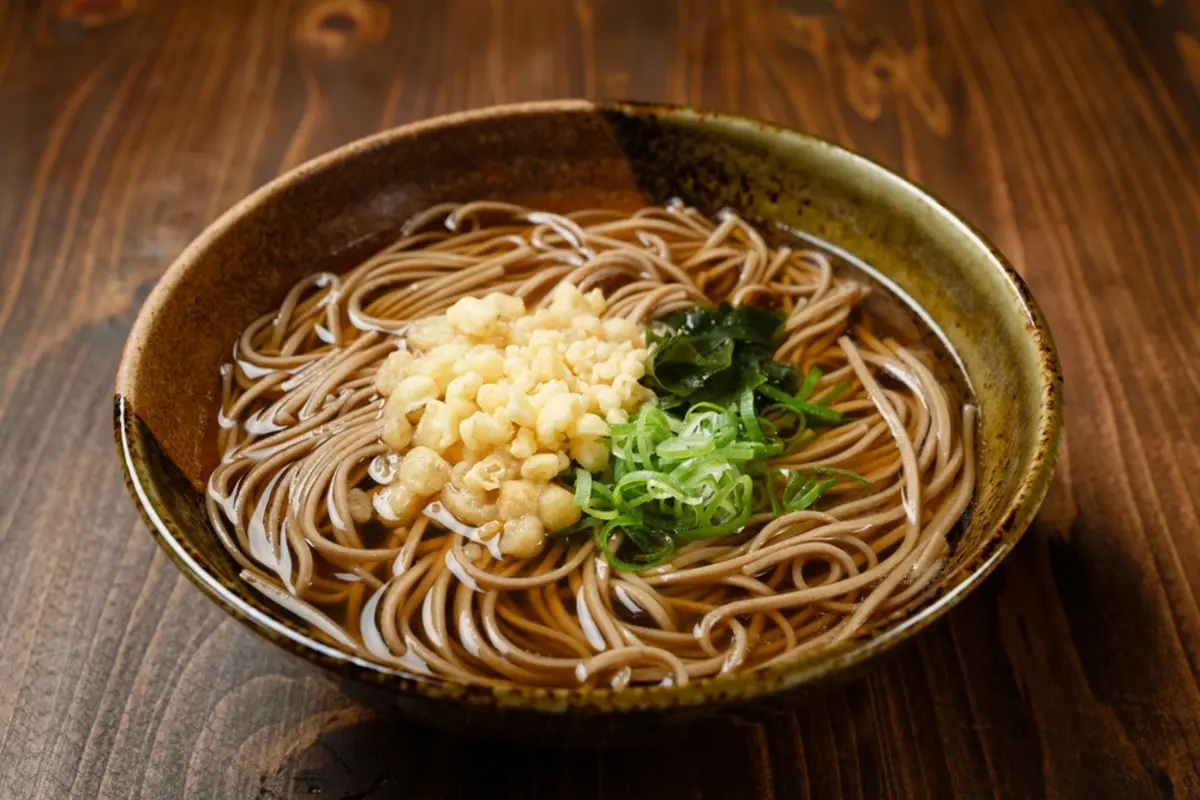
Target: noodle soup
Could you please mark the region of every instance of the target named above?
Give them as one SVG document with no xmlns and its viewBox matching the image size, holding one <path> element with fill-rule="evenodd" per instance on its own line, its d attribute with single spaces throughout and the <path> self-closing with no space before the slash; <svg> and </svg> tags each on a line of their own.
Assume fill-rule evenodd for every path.
<svg viewBox="0 0 1200 800">
<path fill-rule="evenodd" d="M 712 220 L 679 202 L 626 215 L 597 209 L 558 215 L 492 202 L 436 206 L 408 221 L 396 242 L 344 274 L 318 273 L 297 284 L 278 309 L 248 326 L 223 371 L 218 467 L 208 481 L 208 510 L 214 529 L 250 586 L 340 648 L 418 674 L 483 685 L 608 686 L 671 684 L 770 665 L 846 640 L 922 597 L 944 565 L 973 490 L 975 408 L 949 352 L 917 316 L 860 267 L 784 232 L 761 231 L 728 211 Z"/>
</svg>

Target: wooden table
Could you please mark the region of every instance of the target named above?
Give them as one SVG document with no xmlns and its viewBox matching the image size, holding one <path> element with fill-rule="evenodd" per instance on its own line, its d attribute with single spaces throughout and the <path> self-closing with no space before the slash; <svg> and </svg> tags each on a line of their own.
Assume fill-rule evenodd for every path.
<svg viewBox="0 0 1200 800">
<path fill-rule="evenodd" d="M 0 4 L 0 742 L 0 798 L 188 797 L 789 798 L 812 797 L 1200 797 L 1200 311 L 1200 4 L 1184 0 L 738 1 L 575 0 L 571 2 L 317 0 L 305 3 L 234 0 L 29 0 Z M 373 716 L 226 617 L 178 574 L 141 526 L 122 487 L 110 435 L 112 377 L 123 338 L 147 290 L 188 241 L 246 192 L 321 151 L 392 125 L 471 106 L 572 95 L 620 96 L 717 106 L 787 122 L 850 146 L 922 182 L 985 229 L 1028 278 L 1056 333 L 1066 373 L 1069 447 L 1038 522 L 998 573 L 946 620 L 864 680 L 796 713 L 631 753 L 557 753 L 459 739 Z"/>
</svg>

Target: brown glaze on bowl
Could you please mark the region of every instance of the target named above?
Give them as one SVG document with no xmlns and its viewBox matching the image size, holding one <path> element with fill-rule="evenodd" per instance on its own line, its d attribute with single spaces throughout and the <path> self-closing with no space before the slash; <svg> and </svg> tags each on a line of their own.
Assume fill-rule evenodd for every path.
<svg viewBox="0 0 1200 800">
<path fill-rule="evenodd" d="M 762 122 L 674 107 L 563 101 L 502 107 L 444 117 L 388 131 L 324 155 L 260 189 L 216 221 L 171 266 L 142 308 L 124 350 L 116 381 L 115 436 L 129 489 L 153 535 L 185 574 L 224 609 L 273 642 L 341 678 L 348 693 L 394 705 L 414 716 L 452 729 L 527 735 L 554 742 L 591 741 L 705 716 L 794 701 L 847 676 L 942 616 L 991 571 L 1024 532 L 1044 496 L 1058 451 L 1063 396 L 1056 353 L 1045 321 L 1021 279 L 980 234 L 922 190 L 870 161 L 816 138 Z M 408 216 L 437 202 L 495 198 L 560 211 L 599 206 L 630 210 L 677 196 L 709 213 L 724 206 L 818 236 L 874 266 L 920 303 L 958 352 L 981 409 L 976 496 L 967 529 L 933 595 L 842 646 L 760 672 L 697 681 L 685 687 L 632 687 L 621 692 L 473 687 L 411 676 L 352 656 L 314 639 L 251 592 L 209 528 L 201 492 L 214 460 L 220 364 L 240 331 L 256 317 L 275 307 L 290 286 L 312 270 L 345 268 L 379 248 Z"/>
</svg>

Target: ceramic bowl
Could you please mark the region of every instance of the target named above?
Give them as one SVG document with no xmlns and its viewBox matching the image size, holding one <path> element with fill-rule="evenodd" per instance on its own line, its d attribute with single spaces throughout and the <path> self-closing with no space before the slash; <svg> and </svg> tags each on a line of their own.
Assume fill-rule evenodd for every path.
<svg viewBox="0 0 1200 800">
<path fill-rule="evenodd" d="M 797 701 L 854 673 L 944 615 L 994 569 L 1026 530 L 1048 486 L 1062 431 L 1061 379 L 1049 329 L 1021 278 L 978 232 L 926 192 L 867 159 L 813 137 L 760 121 L 678 107 L 562 101 L 483 109 L 412 124 L 355 142 L 309 162 L 255 192 L 217 220 L 169 267 L 137 317 L 122 356 L 115 388 L 116 440 L 129 491 L 160 546 L 201 591 L 257 634 L 343 681 L 346 691 L 453 730 L 530 736 L 561 743 L 653 732 L 665 725 Z M 840 646 L 759 672 L 697 681 L 683 687 L 633 687 L 620 692 L 471 687 L 416 677 L 349 655 L 311 636 L 249 590 L 209 527 L 202 500 L 206 478 L 216 462 L 215 441 L 220 365 L 243 326 L 276 306 L 291 285 L 311 271 L 344 269 L 382 246 L 409 215 L 439 202 L 494 198 L 562 212 L 588 206 L 631 210 L 677 196 L 709 213 L 724 207 L 812 234 L 870 264 L 920 304 L 958 353 L 981 410 L 976 494 L 968 525 L 931 597 Z"/>
</svg>

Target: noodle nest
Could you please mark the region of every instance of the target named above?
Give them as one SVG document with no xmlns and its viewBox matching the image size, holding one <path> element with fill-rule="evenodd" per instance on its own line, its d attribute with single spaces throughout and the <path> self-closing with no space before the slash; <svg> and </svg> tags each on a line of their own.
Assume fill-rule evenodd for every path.
<svg viewBox="0 0 1200 800">
<path fill-rule="evenodd" d="M 918 601 L 934 582 L 950 551 L 948 535 L 964 513 L 974 488 L 974 407 L 958 405 L 927 354 L 901 344 L 858 305 L 869 290 L 837 275 L 821 251 L 769 246 L 758 230 L 728 211 L 712 220 L 679 202 L 626 214 L 594 209 L 559 215 L 493 202 L 439 205 L 407 221 L 398 240 L 344 274 L 316 273 L 297 283 L 277 309 L 247 326 L 222 374 L 218 467 L 209 480 L 207 503 L 214 530 L 251 587 L 345 651 L 413 673 L 481 685 L 611 686 L 671 684 L 779 663 L 851 638 L 889 614 Z M 608 315 L 644 323 L 696 305 L 761 303 L 785 315 L 785 336 L 774 357 L 803 373 L 820 368 L 820 388 L 849 383 L 833 407 L 846 421 L 815 433 L 803 447 L 775 460 L 779 469 L 826 466 L 855 471 L 870 483 L 871 493 L 838 488 L 816 509 L 756 516 L 737 534 L 683 544 L 666 563 L 641 573 L 615 571 L 587 535 L 554 538 L 534 559 L 497 558 L 445 514 L 422 515 L 409 526 L 386 526 L 362 503 L 391 478 L 378 423 L 383 401 L 374 388 L 374 375 L 412 321 L 441 313 L 462 297 L 504 291 L 536 308 L 561 281 L 606 293 Z"/>
</svg>

